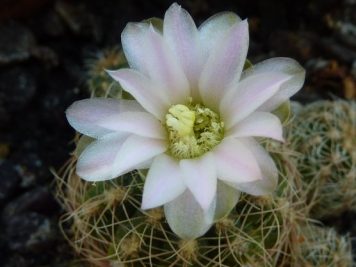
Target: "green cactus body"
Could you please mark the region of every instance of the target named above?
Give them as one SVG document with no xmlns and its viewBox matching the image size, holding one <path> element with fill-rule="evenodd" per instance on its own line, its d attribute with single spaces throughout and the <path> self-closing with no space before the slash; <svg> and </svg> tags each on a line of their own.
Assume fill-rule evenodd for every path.
<svg viewBox="0 0 356 267">
<path fill-rule="evenodd" d="M 86 61 L 87 71 L 87 86 L 91 95 L 94 97 L 107 97 L 120 98 L 124 96 L 125 98 L 130 97 L 127 93 L 122 90 L 121 86 L 110 77 L 106 72 L 106 70 L 111 70 L 120 68 L 127 67 L 127 62 L 123 52 L 117 47 L 112 47 L 99 52 L 91 58 Z"/>
<path fill-rule="evenodd" d="M 297 257 L 291 266 L 321 267 L 351 267 L 353 263 L 352 264 L 351 242 L 349 237 L 338 235 L 334 229 L 330 228 L 324 228 L 314 225 L 307 225 L 301 229 L 300 236 L 298 259 Z"/>
<path fill-rule="evenodd" d="M 278 188 L 272 196 L 256 197 L 241 193 L 240 200 L 228 216 L 222 218 L 203 236 L 194 240 L 181 240 L 172 232 L 167 223 L 162 208 L 157 208 L 146 211 L 140 209 L 145 172 L 133 172 L 109 181 L 93 183 L 85 182 L 75 174 L 75 166 L 78 157 L 86 146 L 92 142 L 92 138 L 76 136 L 77 147 L 70 160 L 57 177 L 57 188 L 58 198 L 67 212 L 60 220 L 60 225 L 66 238 L 76 251 L 91 266 L 109 267 L 138 266 L 202 266 L 206 267 L 217 266 L 227 267 L 234 266 L 268 267 L 281 266 L 305 266 L 294 264 L 301 258 L 306 257 L 315 250 L 302 249 L 300 240 L 304 235 L 301 231 L 306 225 L 308 208 L 305 204 L 307 198 L 314 194 L 314 191 L 306 190 L 306 183 L 313 183 L 315 174 L 321 172 L 310 167 L 309 157 L 298 159 L 298 165 L 303 173 L 314 173 L 302 180 L 292 158 L 303 155 L 288 149 L 286 145 L 266 140 L 259 140 L 273 157 L 280 173 Z M 117 83 L 113 84 L 103 69 L 117 69 L 127 64 L 122 53 L 117 48 L 106 51 L 88 63 L 88 87 L 93 97 L 129 98 Z M 340 174 L 348 174 L 355 171 L 355 154 L 344 151 L 339 135 L 344 133 L 334 131 L 330 136 L 335 134 L 335 142 L 322 140 L 321 145 L 337 147 L 340 156 L 336 174 L 332 178 L 336 181 Z M 298 125 L 295 136 L 292 142 L 294 148 L 310 140 L 311 131 L 316 137 L 320 132 L 327 131 L 327 127 L 314 125 L 315 122 L 321 124 L 323 120 L 314 119 L 308 125 L 309 132 L 301 134 Z M 289 102 L 277 109 L 275 114 L 285 121 L 289 117 Z M 324 156 L 329 150 L 323 147 L 313 153 Z M 353 129 L 341 123 L 336 129 Z M 351 147 L 355 144 L 347 141 L 346 147 Z M 329 107 L 320 106 L 321 111 Z M 344 121 L 343 115 L 337 118 Z M 329 265 L 342 267 L 348 265 Z M 309 263 L 316 264 L 311 259 Z"/>
<path fill-rule="evenodd" d="M 315 218 L 320 218 L 332 215 L 337 215 L 346 210 L 356 210 L 356 112 L 356 102 L 339 101 L 320 101 L 307 106 L 298 113 L 289 128 L 287 139 L 291 146 L 300 153 L 296 158 L 297 166 L 303 177 L 304 188 L 309 192 L 308 201 L 312 209 L 311 216 Z"/>
<path fill-rule="evenodd" d="M 305 207 L 302 192 L 294 181 L 298 181 L 298 174 L 289 160 L 289 152 L 281 145 L 265 141 L 265 146 L 272 154 L 280 170 L 280 180 L 278 189 L 274 196 L 254 197 L 243 194 L 237 205 L 229 215 L 219 220 L 206 235 L 195 240 L 180 240 L 170 229 L 165 220 L 163 209 L 159 208 L 146 211 L 140 209 L 143 185 L 143 181 L 139 174 L 135 172 L 105 182 L 89 183 L 82 180 L 76 175 L 74 169 L 77 157 L 82 149 L 90 140 L 81 139 L 78 143 L 78 149 L 64 171 L 62 180 L 58 176 L 58 196 L 67 212 L 61 220 L 61 225 L 64 229 L 66 224 L 70 227 L 70 231 L 64 233 L 77 252 L 92 266 L 268 266 L 281 266 L 290 261 L 293 248 L 293 228 L 306 220 L 303 216 Z"/>
</svg>

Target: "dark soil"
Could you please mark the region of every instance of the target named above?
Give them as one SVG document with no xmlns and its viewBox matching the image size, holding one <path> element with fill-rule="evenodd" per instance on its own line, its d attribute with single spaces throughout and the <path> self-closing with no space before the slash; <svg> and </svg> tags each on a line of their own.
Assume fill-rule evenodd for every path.
<svg viewBox="0 0 356 267">
<path fill-rule="evenodd" d="M 0 209 L 1 213 L 0 252 L 0 266 L 12 267 L 35 266 L 68 266 L 74 256 L 59 231 L 57 222 L 63 211 L 54 198 L 54 178 L 50 170 L 57 170 L 66 162 L 73 147 L 71 143 L 74 133 L 65 119 L 64 111 L 75 100 L 87 97 L 85 60 L 101 49 L 119 44 L 121 31 L 127 22 L 140 20 L 154 16 L 161 17 L 172 1 L 160 0 L 55 1 L 43 0 L 24 0 L 14 1 L 6 0 L 0 2 Z M 215 12 L 233 10 L 243 18 L 249 17 L 251 37 L 249 57 L 253 63 L 273 56 L 286 56 L 296 58 L 307 70 L 307 77 L 304 89 L 295 98 L 304 103 L 321 99 L 337 97 L 355 99 L 356 95 L 356 0 L 302 0 L 298 1 L 284 0 L 251 0 L 221 1 L 188 0 L 178 2 L 192 14 L 198 25 Z M 356 235 L 355 214 L 350 214 L 331 220 L 341 230 Z"/>
</svg>

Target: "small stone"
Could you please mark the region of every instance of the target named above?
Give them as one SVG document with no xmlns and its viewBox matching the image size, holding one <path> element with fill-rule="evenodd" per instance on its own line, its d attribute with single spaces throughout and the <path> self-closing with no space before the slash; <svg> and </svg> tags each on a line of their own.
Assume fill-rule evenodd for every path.
<svg viewBox="0 0 356 267">
<path fill-rule="evenodd" d="M 27 60 L 31 55 L 31 50 L 36 44 L 35 38 L 31 32 L 27 28 L 20 24 L 16 22 L 11 22 L 0 25 L 0 65 L 23 61 Z"/>
<path fill-rule="evenodd" d="M 36 175 L 32 172 L 28 170 L 25 166 L 21 165 L 17 165 L 16 168 L 16 169 L 19 174 L 21 178 L 21 185 L 20 183 L 21 188 L 28 188 L 34 185 L 36 181 Z"/>
<path fill-rule="evenodd" d="M 47 179 L 48 175 L 48 171 L 44 165 L 43 160 L 38 154 L 38 150 L 35 150 L 38 146 L 30 141 L 26 142 L 22 145 L 23 151 L 15 153 L 13 158 L 17 160 L 19 163 L 16 168 L 21 177 L 21 188 L 29 188 L 42 181 L 43 181 L 44 175 Z M 31 151 L 37 151 L 35 153 Z"/>
<path fill-rule="evenodd" d="M 0 206 L 2 206 L 6 200 L 14 194 L 19 187 L 19 186 L 21 179 L 19 175 L 16 170 L 14 163 L 13 165 L 10 161 L 4 160 L 0 165 L 0 178 L 1 176 L 0 183 Z"/>
<path fill-rule="evenodd" d="M 4 209 L 2 214 L 4 221 L 9 217 L 20 214 L 28 212 L 35 212 L 40 213 L 46 215 L 52 215 L 54 211 L 58 210 L 57 204 L 52 195 L 46 187 L 37 187 L 32 190 L 25 193 L 13 201 L 6 205 Z"/>
<path fill-rule="evenodd" d="M 356 25 L 355 25 L 351 23 L 347 23 L 339 22 L 338 25 L 338 31 L 339 29 L 338 35 L 341 41 L 345 44 L 353 48 L 356 48 Z"/>
<path fill-rule="evenodd" d="M 54 237 L 53 226 L 48 218 L 40 214 L 31 212 L 32 213 L 27 213 L 10 217 L 5 221 L 5 232 L 8 248 L 13 251 L 17 251 L 22 253 L 29 252 L 38 252 L 46 250 L 53 241 Z"/>
<path fill-rule="evenodd" d="M 324 52 L 336 58 L 340 61 L 350 64 L 352 64 L 355 60 L 356 62 L 356 53 L 354 50 L 347 47 L 334 41 L 332 38 L 321 38 L 319 41 L 320 46 Z"/>
</svg>

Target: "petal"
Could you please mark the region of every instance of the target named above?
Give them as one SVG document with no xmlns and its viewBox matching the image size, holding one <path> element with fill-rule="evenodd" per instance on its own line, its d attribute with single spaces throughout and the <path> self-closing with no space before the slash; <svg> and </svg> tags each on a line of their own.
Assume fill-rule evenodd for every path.
<svg viewBox="0 0 356 267">
<path fill-rule="evenodd" d="M 201 46 L 202 51 L 204 56 L 206 57 L 214 46 L 221 40 L 228 30 L 229 31 L 232 26 L 241 21 L 241 20 L 235 13 L 231 12 L 222 12 L 214 15 L 202 23 L 199 28 L 199 34 Z"/>
<path fill-rule="evenodd" d="M 74 129 L 81 133 L 94 138 L 99 138 L 109 133 L 112 133 L 113 131 L 109 129 L 99 125 L 101 121 L 105 119 L 110 116 L 119 114 L 123 112 L 132 111 L 143 111 L 142 107 L 134 100 L 121 100 L 102 98 L 95 98 L 91 99 L 86 99 L 74 102 L 66 111 L 66 116 L 69 123 Z"/>
<path fill-rule="evenodd" d="M 169 46 L 172 50 L 176 58 L 181 65 L 192 89 L 197 88 L 199 76 L 200 76 L 202 60 L 201 51 L 199 45 L 199 33 L 193 20 L 187 11 L 181 8 L 178 4 L 173 3 L 167 11 L 164 18 L 164 27 L 163 36 Z M 198 97 L 193 95 L 193 100 Z"/>
<path fill-rule="evenodd" d="M 150 114 L 146 112 L 124 112 L 117 115 L 111 116 L 103 120 L 99 125 L 100 126 L 113 131 L 119 131 L 133 133 L 137 135 L 148 137 L 152 138 L 165 139 L 166 133 L 162 125 L 155 117 Z"/>
<path fill-rule="evenodd" d="M 125 54 L 131 67 L 135 68 L 150 78 L 155 84 L 159 85 L 166 90 L 169 98 L 173 104 L 186 102 L 189 96 L 189 84 L 182 68 L 164 39 L 161 34 L 157 32 L 151 24 L 149 27 L 142 26 L 141 23 L 129 23 L 125 28 L 122 34 L 122 43 Z"/>
<path fill-rule="evenodd" d="M 228 32 L 226 32 L 212 49 L 206 64 L 202 72 L 199 84 L 200 93 L 203 100 L 204 104 L 210 107 L 218 109 L 218 102 L 227 91 L 227 90 L 231 89 L 231 84 L 234 84 L 238 82 L 246 59 L 249 40 L 247 20 L 235 24 Z"/>
<path fill-rule="evenodd" d="M 114 164 L 113 170 L 112 177 L 116 177 L 137 168 L 137 166 L 154 157 L 164 152 L 167 148 L 166 142 L 163 140 L 149 138 L 135 135 L 130 135 L 125 141 L 122 145 L 115 159 Z"/>
<path fill-rule="evenodd" d="M 239 122 L 231 129 L 226 133 L 226 136 L 239 137 L 266 137 L 274 139 L 283 142 L 283 130 L 282 125 L 278 117 L 270 113 L 266 112 L 254 112 L 246 118 Z"/>
<path fill-rule="evenodd" d="M 183 193 L 186 189 L 185 185 L 182 178 L 182 174 L 179 167 L 178 162 L 174 160 L 170 157 L 165 154 L 156 157 L 153 162 L 146 177 L 144 187 L 142 201 L 142 209 L 148 209 L 160 206 L 169 202 L 176 198 Z"/>
<path fill-rule="evenodd" d="M 128 69 L 121 69 L 114 71 L 107 71 L 110 76 L 117 81 L 118 81 L 125 91 L 129 92 L 142 106 L 145 109 L 159 119 L 163 119 L 165 114 L 167 110 L 171 104 L 165 91 L 162 87 L 156 86 L 146 77 L 140 73 L 134 70 Z"/>
<path fill-rule="evenodd" d="M 291 77 L 287 74 L 270 72 L 268 73 L 262 73 L 248 77 L 239 83 L 234 93 L 231 91 L 225 95 L 220 104 L 220 111 L 225 123 L 226 129 L 229 129 L 238 122 L 245 118 L 257 109 L 277 92 L 282 84 Z"/>
<path fill-rule="evenodd" d="M 210 206 L 207 210 L 203 210 L 190 191 L 187 190 L 177 198 L 170 202 L 164 205 L 164 210 L 167 221 L 170 227 L 180 238 L 189 240 L 190 239 L 194 239 L 203 235 L 209 230 L 213 223 L 214 214 L 216 202 L 217 201 L 213 201 Z"/>
<path fill-rule="evenodd" d="M 273 58 L 263 61 L 244 71 L 242 75 L 241 79 L 244 79 L 252 75 L 265 72 L 275 72 L 284 73 L 290 75 L 290 79 L 282 84 L 278 92 L 271 98 L 262 105 L 258 110 L 265 111 L 271 111 L 277 108 L 286 101 L 293 95 L 302 88 L 305 78 L 305 69 L 297 62 L 290 58 L 286 58 L 280 57 L 278 58 Z"/>
<path fill-rule="evenodd" d="M 76 168 L 77 174 L 82 178 L 88 181 L 101 181 L 105 180 L 112 179 L 112 171 L 114 162 L 119 150 L 126 139 L 128 135 L 116 134 L 110 134 L 97 141 L 91 143 L 79 156 Z"/>
<path fill-rule="evenodd" d="M 248 182 L 253 181 L 260 180 L 262 176 L 261 171 L 255 157 L 254 156 L 247 146 L 238 140 L 233 138 L 226 138 L 217 146 L 214 148 L 213 152 L 217 169 L 218 178 L 224 181 L 237 183 L 240 182 Z"/>
<path fill-rule="evenodd" d="M 180 161 L 180 167 L 183 173 L 183 179 L 185 183 L 203 209 L 206 210 L 209 208 L 216 194 L 217 178 L 215 166 L 213 157 L 211 153 L 207 153 L 200 158 L 186 159 Z"/>
<path fill-rule="evenodd" d="M 148 75 L 144 61 L 145 54 L 146 52 L 144 48 L 146 42 L 144 37 L 149 29 L 150 24 L 141 22 L 143 23 L 128 23 L 124 29 L 121 35 L 121 41 L 123 50 L 126 58 L 130 67 L 139 71 L 147 75 Z"/>
<path fill-rule="evenodd" d="M 236 188 L 232 187 L 221 181 L 218 181 L 217 188 L 216 208 L 214 216 L 215 221 L 227 216 L 236 205 L 240 197 L 240 191 L 235 189 Z"/>
<path fill-rule="evenodd" d="M 262 172 L 262 178 L 261 180 L 244 183 L 229 183 L 230 185 L 243 192 L 253 195 L 264 195 L 272 193 L 275 190 L 278 183 L 278 170 L 272 158 L 258 142 L 251 138 L 246 139 L 242 142 L 247 146 L 248 146 L 251 151 L 257 160 Z"/>
</svg>

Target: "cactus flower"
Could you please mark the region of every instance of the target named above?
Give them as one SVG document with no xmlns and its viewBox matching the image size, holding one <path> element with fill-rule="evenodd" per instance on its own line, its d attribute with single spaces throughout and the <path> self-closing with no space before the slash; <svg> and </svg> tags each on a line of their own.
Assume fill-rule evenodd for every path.
<svg viewBox="0 0 356 267">
<path fill-rule="evenodd" d="M 77 163 L 77 175 L 88 181 L 101 181 L 115 178 L 135 169 L 149 169 L 144 182 L 142 209 L 149 209 L 163 205 L 167 221 L 174 232 L 182 238 L 189 239 L 203 235 L 217 219 L 227 214 L 237 202 L 241 191 L 254 195 L 271 194 L 277 185 L 278 171 L 269 154 L 260 146 L 254 137 L 264 137 L 283 141 L 281 120 L 271 113 L 300 89 L 304 81 L 304 70 L 296 61 L 286 58 L 269 59 L 244 70 L 249 41 L 248 23 L 231 12 L 223 12 L 211 17 L 197 28 L 191 16 L 177 4 L 173 4 L 166 12 L 163 22 L 163 31 L 146 22 L 128 24 L 122 34 L 122 47 L 130 67 L 108 72 L 136 100 L 95 98 L 78 101 L 68 108 L 66 115 L 71 126 L 81 133 L 96 139 L 82 152 Z"/>
</svg>

